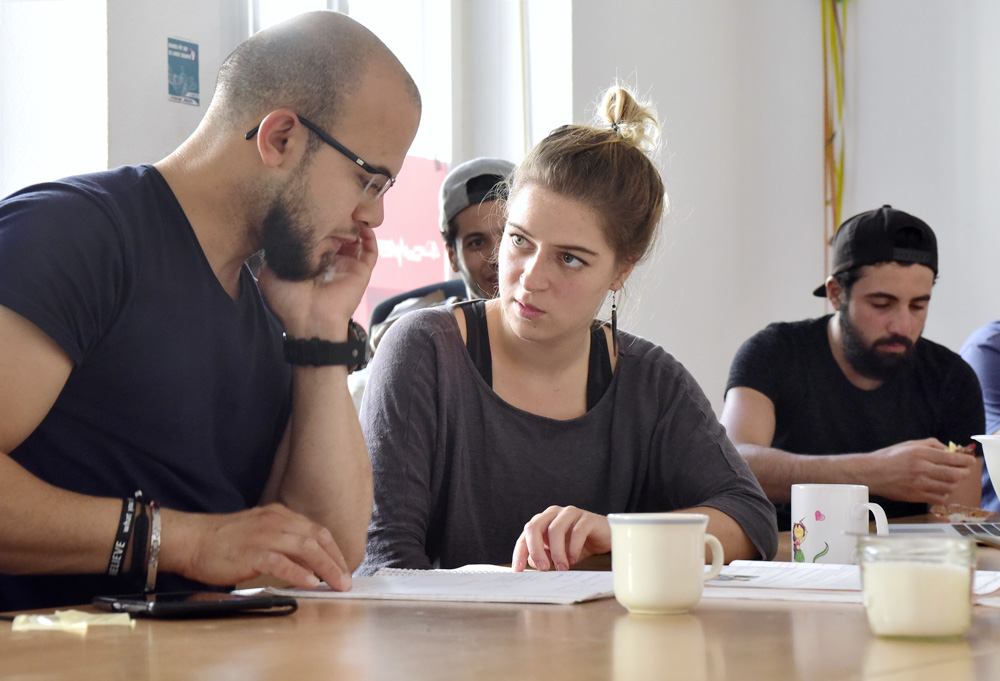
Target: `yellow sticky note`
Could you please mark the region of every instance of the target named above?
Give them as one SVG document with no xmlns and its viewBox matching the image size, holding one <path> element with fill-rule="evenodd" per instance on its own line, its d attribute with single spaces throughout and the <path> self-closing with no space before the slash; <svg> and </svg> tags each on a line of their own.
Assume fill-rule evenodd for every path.
<svg viewBox="0 0 1000 681">
<path fill-rule="evenodd" d="M 134 627 L 135 623 L 127 613 L 89 613 L 77 610 L 58 610 L 51 614 L 24 614 L 15 616 L 12 626 L 12 631 L 64 631 L 74 633 L 85 634 L 89 626 L 125 626 Z"/>
</svg>

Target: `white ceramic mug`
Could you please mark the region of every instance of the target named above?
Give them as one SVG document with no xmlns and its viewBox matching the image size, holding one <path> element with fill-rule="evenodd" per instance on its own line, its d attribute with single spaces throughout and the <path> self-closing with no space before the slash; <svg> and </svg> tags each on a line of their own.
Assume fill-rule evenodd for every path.
<svg viewBox="0 0 1000 681">
<path fill-rule="evenodd" d="M 612 537 L 612 564 L 615 598 L 632 613 L 647 614 L 684 613 L 700 601 L 704 582 L 717 576 L 721 570 L 724 557 L 722 545 L 717 538 L 705 532 L 708 521 L 708 515 L 693 513 L 634 513 L 608 515 Z M 709 572 L 704 571 L 706 544 L 712 551 L 712 566 Z"/>
<path fill-rule="evenodd" d="M 888 534 L 887 519 L 884 511 L 878 504 L 869 502 L 868 488 L 864 485 L 838 484 L 796 484 L 791 487 L 792 562 L 827 563 L 856 563 L 857 535 L 868 534 L 868 515 L 870 511 L 875 518 L 877 535 Z"/>
</svg>

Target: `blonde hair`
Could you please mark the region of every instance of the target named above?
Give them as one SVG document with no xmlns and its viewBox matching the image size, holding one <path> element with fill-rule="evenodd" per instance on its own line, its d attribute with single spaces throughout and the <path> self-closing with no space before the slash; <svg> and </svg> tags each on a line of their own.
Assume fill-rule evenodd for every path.
<svg viewBox="0 0 1000 681">
<path fill-rule="evenodd" d="M 533 148 L 509 179 L 510 196 L 522 186 L 539 186 L 587 205 L 601 217 L 606 240 L 619 262 L 637 263 L 649 252 L 667 205 L 667 199 L 662 179 L 650 156 L 656 150 L 660 131 L 652 104 L 640 102 L 625 86 L 614 85 L 605 92 L 596 125 L 564 125 L 553 131 Z"/>
</svg>

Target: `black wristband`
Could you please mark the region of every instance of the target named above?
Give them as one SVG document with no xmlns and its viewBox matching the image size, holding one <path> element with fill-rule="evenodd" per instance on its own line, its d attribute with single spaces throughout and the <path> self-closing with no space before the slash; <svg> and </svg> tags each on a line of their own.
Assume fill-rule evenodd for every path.
<svg viewBox="0 0 1000 681">
<path fill-rule="evenodd" d="M 147 506 L 141 503 L 141 492 L 137 492 L 137 506 L 132 546 L 132 558 L 129 573 L 130 577 L 139 584 L 145 583 L 146 564 L 147 560 L 146 556 L 148 539 L 149 521 L 147 514 Z"/>
<path fill-rule="evenodd" d="M 136 498 L 127 497 L 122 499 L 122 508 L 115 540 L 110 557 L 107 572 L 107 576 L 117 577 L 120 573 L 125 554 L 134 526 L 133 522 L 136 505 Z"/>
<path fill-rule="evenodd" d="M 363 328 L 351 319 L 349 323 L 347 342 L 336 343 L 315 337 L 308 339 L 298 339 L 287 336 L 284 337 L 284 355 L 287 362 L 294 365 L 322 366 L 337 365 L 347 365 L 350 372 L 363 368 L 367 365 L 369 358 L 367 335 Z"/>
</svg>

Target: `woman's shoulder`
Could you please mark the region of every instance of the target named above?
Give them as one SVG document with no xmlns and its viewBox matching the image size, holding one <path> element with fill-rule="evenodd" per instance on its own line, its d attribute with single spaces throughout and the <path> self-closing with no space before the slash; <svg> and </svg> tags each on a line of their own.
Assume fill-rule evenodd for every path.
<svg viewBox="0 0 1000 681">
<path fill-rule="evenodd" d="M 451 304 L 447 304 L 413 310 L 402 315 L 387 329 L 378 344 L 376 354 L 384 352 L 402 352 L 434 342 L 447 342 L 453 337 L 461 339 Z"/>
<path fill-rule="evenodd" d="M 660 384 L 661 388 L 671 384 L 677 388 L 679 384 L 695 383 L 694 378 L 680 360 L 662 346 L 638 335 L 619 330 L 619 354 L 618 367 L 631 383 L 637 385 L 649 381 Z"/>
<path fill-rule="evenodd" d="M 412 310 L 400 316 L 394 323 L 388 334 L 397 329 L 405 330 L 409 333 L 424 333 L 445 330 L 455 325 L 452 304 L 442 304 Z"/>
<path fill-rule="evenodd" d="M 624 359 L 631 363 L 637 362 L 644 364 L 665 362 L 670 363 L 676 363 L 676 359 L 662 346 L 636 334 L 618 330 L 619 361 Z"/>
<path fill-rule="evenodd" d="M 636 335 L 619 332 L 619 361 L 615 379 L 618 386 L 619 394 L 633 400 L 640 395 L 645 399 L 657 401 L 659 406 L 655 411 L 660 417 L 672 412 L 677 417 L 676 407 L 681 404 L 686 412 L 692 408 L 698 415 L 694 417 L 705 423 L 714 419 L 711 405 L 702 387 L 682 362 L 660 345 Z"/>
</svg>

